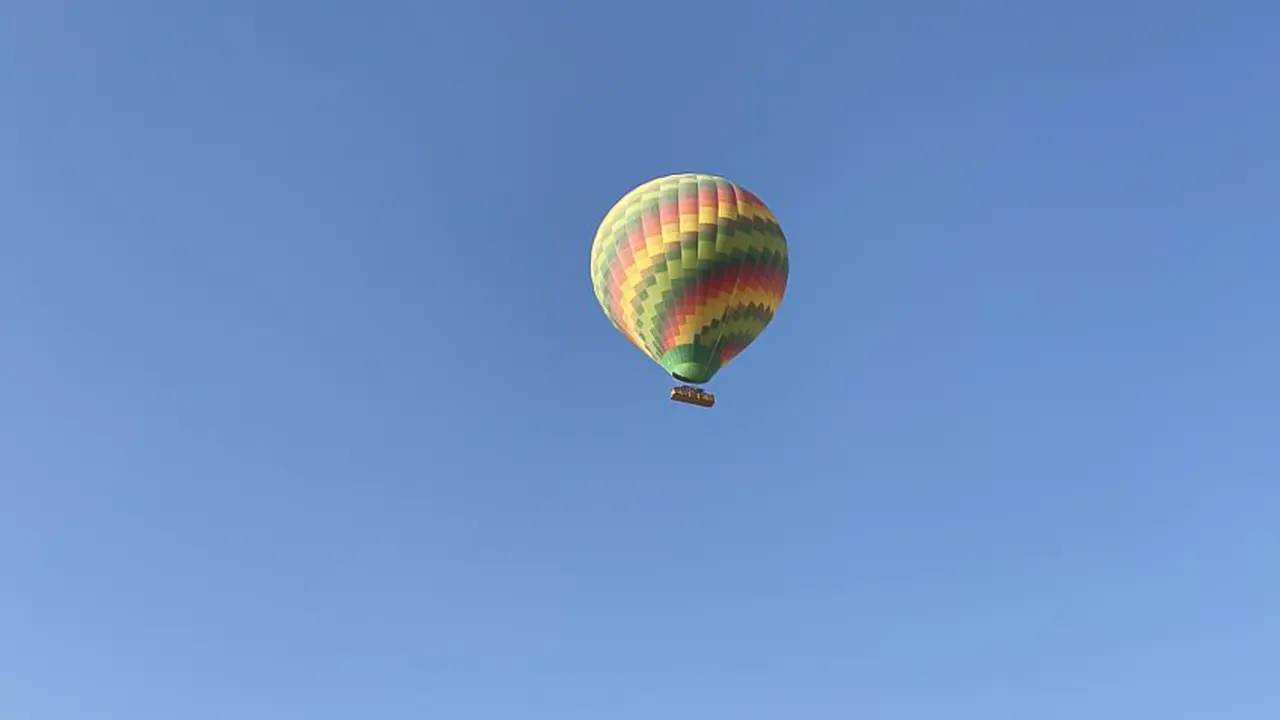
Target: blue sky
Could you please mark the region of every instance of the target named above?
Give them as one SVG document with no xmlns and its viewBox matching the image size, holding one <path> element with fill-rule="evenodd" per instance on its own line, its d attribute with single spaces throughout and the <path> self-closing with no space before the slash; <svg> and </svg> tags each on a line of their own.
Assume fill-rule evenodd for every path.
<svg viewBox="0 0 1280 720">
<path fill-rule="evenodd" d="M 1273 719 L 1280 715 L 1280 578 L 1276 190 L 1280 185 L 1277 7 L 1236 3 L 776 3 L 478 4 L 15 0 L 0 23 L 0 328 L 0 714 L 13 720 L 641 719 Z M 709 412 L 668 402 L 669 379 L 611 328 L 592 297 L 586 265 L 594 225 L 621 193 L 654 176 L 683 170 L 723 173 L 759 193 L 781 218 L 793 251 L 791 285 L 776 323 L 713 384 L 720 404 Z"/>
</svg>

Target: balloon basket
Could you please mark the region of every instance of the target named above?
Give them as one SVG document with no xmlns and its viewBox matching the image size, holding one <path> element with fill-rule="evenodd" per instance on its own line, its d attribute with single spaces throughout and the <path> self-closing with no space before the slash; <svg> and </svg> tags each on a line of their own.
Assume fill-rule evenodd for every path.
<svg viewBox="0 0 1280 720">
<path fill-rule="evenodd" d="M 679 386 L 671 389 L 671 400 L 677 402 L 708 408 L 714 406 L 715 402 L 715 396 L 710 393 L 694 387 L 688 386 Z"/>
</svg>

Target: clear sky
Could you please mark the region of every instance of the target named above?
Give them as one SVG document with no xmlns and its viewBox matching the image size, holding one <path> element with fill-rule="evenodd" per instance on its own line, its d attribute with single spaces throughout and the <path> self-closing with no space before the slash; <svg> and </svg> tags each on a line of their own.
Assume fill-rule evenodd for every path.
<svg viewBox="0 0 1280 720">
<path fill-rule="evenodd" d="M 1280 335 L 1278 4 L 1218 2 L 597 3 L 221 2 L 10 0 L 0 14 L 0 714 L 7 720 L 704 720 L 708 719 L 1273 720 L 1280 716 Z M 652 176 L 689 170 L 724 174 L 761 195 L 781 219 L 793 252 L 790 289 L 775 324 L 714 382 L 715 410 L 671 404 L 669 379 L 611 328 L 592 296 L 586 263 L 594 227 L 617 197 Z"/>
</svg>

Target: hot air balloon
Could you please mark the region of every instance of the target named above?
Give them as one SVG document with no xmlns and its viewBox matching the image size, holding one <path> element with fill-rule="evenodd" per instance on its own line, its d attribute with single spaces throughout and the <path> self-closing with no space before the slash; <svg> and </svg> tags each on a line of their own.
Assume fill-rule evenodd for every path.
<svg viewBox="0 0 1280 720">
<path fill-rule="evenodd" d="M 600 224 L 593 242 L 590 261 L 593 290 L 607 318 L 623 336 L 683 385 L 672 390 L 671 400 L 707 407 L 714 406 L 714 396 L 700 388 L 751 344 L 772 321 L 784 296 L 789 274 L 787 242 L 776 217 L 756 195 L 726 178 L 713 174 L 684 173 L 655 178 L 629 191 L 610 210 Z"/>
</svg>

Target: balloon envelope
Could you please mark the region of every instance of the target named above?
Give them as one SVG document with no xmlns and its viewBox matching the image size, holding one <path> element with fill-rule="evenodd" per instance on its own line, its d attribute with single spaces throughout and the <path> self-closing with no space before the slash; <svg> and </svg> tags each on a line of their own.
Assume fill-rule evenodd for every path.
<svg viewBox="0 0 1280 720">
<path fill-rule="evenodd" d="M 759 336 L 775 316 L 785 292 L 789 273 L 788 245 L 776 217 L 756 195 L 725 178 L 709 174 L 685 173 L 656 178 L 631 190 L 612 207 L 599 226 L 591 250 L 591 277 L 595 294 L 606 316 L 624 336 L 677 380 L 692 384 L 704 384 Z"/>
</svg>

